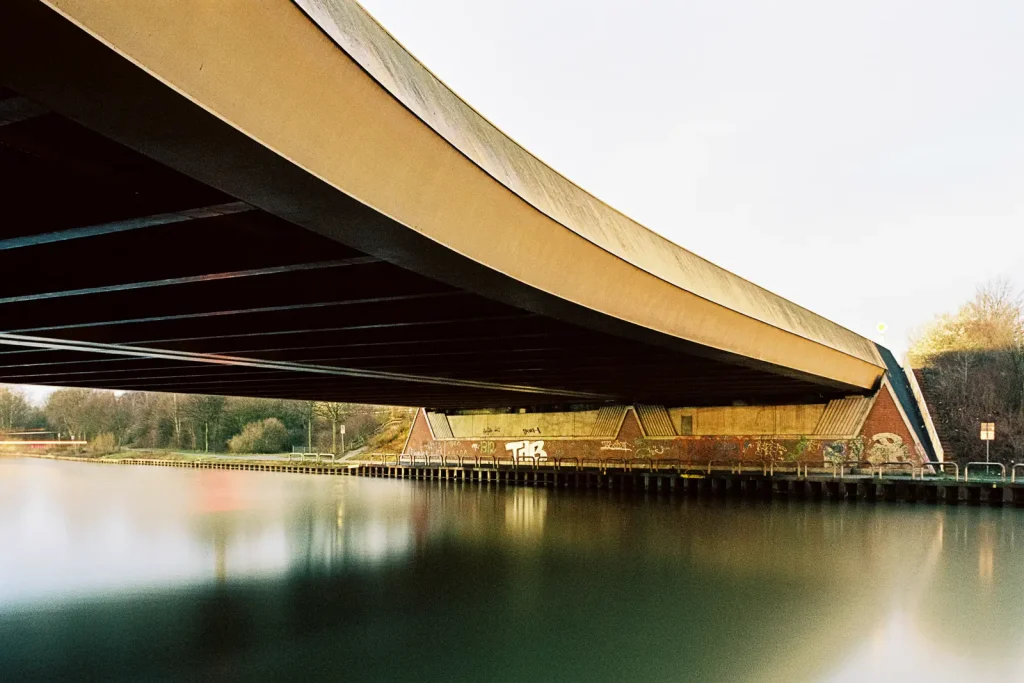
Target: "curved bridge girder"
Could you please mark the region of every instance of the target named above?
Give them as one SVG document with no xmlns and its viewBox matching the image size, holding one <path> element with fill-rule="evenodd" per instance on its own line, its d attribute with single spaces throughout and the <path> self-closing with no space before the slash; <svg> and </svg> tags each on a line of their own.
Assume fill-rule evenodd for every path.
<svg viewBox="0 0 1024 683">
<path fill-rule="evenodd" d="M 684 251 L 597 201 L 525 152 L 452 94 L 349 0 L 303 0 L 260 3 L 191 0 L 124 4 L 89 0 L 11 0 L 0 8 L 0 82 L 40 106 L 210 189 L 209 205 L 244 201 L 236 220 L 280 220 L 294 230 L 322 236 L 350 251 L 308 261 L 364 257 L 401 270 L 381 279 L 426 277 L 419 289 L 454 291 L 483 300 L 464 309 L 479 319 L 488 300 L 495 305 L 494 324 L 507 336 L 572 329 L 565 347 L 587 347 L 589 333 L 602 350 L 572 373 L 573 361 L 557 354 L 516 367 L 528 381 L 494 381 L 495 386 L 547 387 L 552 400 L 571 400 L 574 394 L 692 403 L 737 399 L 780 400 L 870 390 L 880 382 L 884 366 L 871 342 Z M 438 393 L 369 392 L 366 399 L 428 404 Z M 63 339 L 128 347 L 136 337 L 63 333 Z M 440 364 L 438 376 L 477 382 L 484 374 Z M 496 347 L 480 361 L 498 367 L 506 358 Z M 499 391 L 479 396 L 480 402 L 516 400 Z M 14 333 L 38 328 L 6 325 L 2 331 Z M 60 370 L 38 380 L 59 384 Z M 177 336 L 138 336 L 145 343 Z M 58 315 L 46 329 L 65 328 Z M 224 349 L 194 348 L 201 355 Z M 531 375 L 531 365 L 547 369 Z"/>
</svg>

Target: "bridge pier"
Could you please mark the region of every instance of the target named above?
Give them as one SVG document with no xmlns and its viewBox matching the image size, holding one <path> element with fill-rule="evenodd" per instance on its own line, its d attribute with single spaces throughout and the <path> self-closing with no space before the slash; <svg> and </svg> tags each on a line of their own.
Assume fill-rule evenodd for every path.
<svg viewBox="0 0 1024 683">
<path fill-rule="evenodd" d="M 971 485 L 963 487 L 965 491 L 965 498 L 967 503 L 974 505 L 980 504 L 982 497 L 981 485 Z"/>
<path fill-rule="evenodd" d="M 1011 502 L 1016 506 L 1024 506 L 1024 487 L 1015 487 L 1011 489 Z"/>
<path fill-rule="evenodd" d="M 1003 488 L 993 485 L 990 489 L 986 489 L 986 502 L 992 506 L 1002 506 L 1005 500 Z"/>
</svg>

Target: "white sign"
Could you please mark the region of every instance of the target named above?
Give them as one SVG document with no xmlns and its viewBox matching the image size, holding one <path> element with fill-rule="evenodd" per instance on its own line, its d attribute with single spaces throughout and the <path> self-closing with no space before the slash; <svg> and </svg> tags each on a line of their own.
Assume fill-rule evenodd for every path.
<svg viewBox="0 0 1024 683">
<path fill-rule="evenodd" d="M 995 423 L 987 422 L 989 423 L 981 423 L 980 439 L 984 441 L 991 441 L 995 439 Z"/>
<path fill-rule="evenodd" d="M 346 433 L 345 430 L 345 425 L 340 425 L 340 434 L 342 434 L 342 435 Z"/>
</svg>

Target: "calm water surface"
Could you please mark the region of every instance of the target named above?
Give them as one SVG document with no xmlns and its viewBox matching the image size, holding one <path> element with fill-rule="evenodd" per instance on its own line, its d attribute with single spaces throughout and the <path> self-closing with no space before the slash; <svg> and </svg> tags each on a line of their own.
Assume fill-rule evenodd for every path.
<svg viewBox="0 0 1024 683">
<path fill-rule="evenodd" d="M 1024 514 L 1014 509 L 854 504 L 676 500 L 525 489 L 501 489 L 369 479 L 136 467 L 0 458 L 0 680 L 147 680 L 536 681 L 926 681 L 1024 680 Z"/>
</svg>

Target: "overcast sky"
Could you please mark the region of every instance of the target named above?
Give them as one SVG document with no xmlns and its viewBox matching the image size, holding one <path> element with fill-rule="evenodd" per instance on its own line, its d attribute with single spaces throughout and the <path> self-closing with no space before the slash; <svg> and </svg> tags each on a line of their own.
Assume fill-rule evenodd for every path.
<svg viewBox="0 0 1024 683">
<path fill-rule="evenodd" d="M 886 343 L 901 357 L 910 331 L 969 298 L 977 286 L 1001 274 L 1024 286 L 1024 1 L 948 0 L 825 2 L 818 0 L 713 0 L 612 2 L 604 0 L 363 0 L 363 5 L 436 74 L 499 127 L 560 172 L 645 225 L 706 258 L 862 334 L 876 339 L 878 322 L 887 323 Z"/>
</svg>

